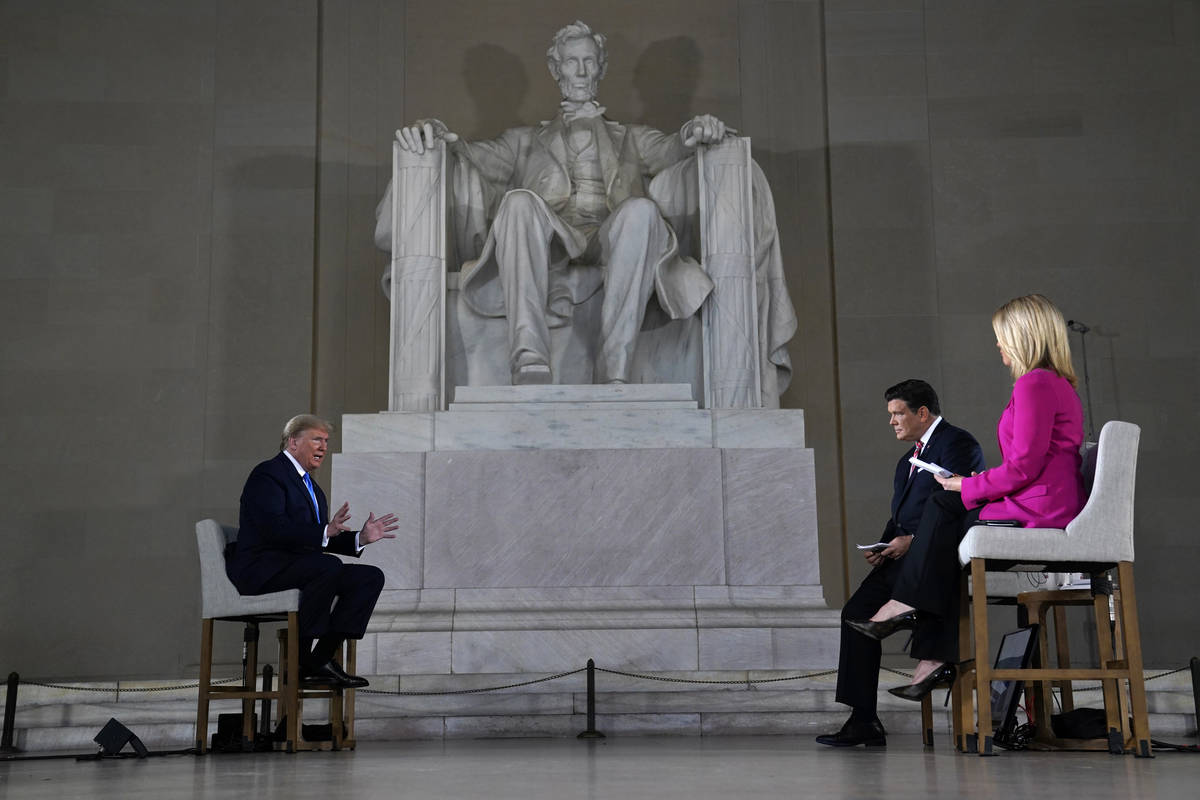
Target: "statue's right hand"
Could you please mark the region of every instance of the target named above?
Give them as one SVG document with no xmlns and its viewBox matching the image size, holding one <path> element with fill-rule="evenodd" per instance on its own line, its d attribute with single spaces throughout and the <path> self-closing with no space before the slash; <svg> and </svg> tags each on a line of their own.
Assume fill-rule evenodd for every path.
<svg viewBox="0 0 1200 800">
<path fill-rule="evenodd" d="M 396 139 L 402 149 L 422 155 L 426 149 L 432 149 L 439 138 L 447 142 L 456 142 L 459 137 L 450 131 L 444 123 L 437 119 L 420 120 L 407 127 L 401 128 L 396 131 Z"/>
</svg>

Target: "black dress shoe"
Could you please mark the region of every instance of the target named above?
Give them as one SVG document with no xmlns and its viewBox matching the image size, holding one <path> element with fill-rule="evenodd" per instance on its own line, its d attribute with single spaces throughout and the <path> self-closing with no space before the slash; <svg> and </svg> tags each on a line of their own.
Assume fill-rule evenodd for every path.
<svg viewBox="0 0 1200 800">
<path fill-rule="evenodd" d="M 918 619 L 916 611 L 909 611 L 882 621 L 860 620 L 847 620 L 846 624 L 854 630 L 877 640 L 882 640 L 898 630 L 911 630 L 916 628 Z"/>
<path fill-rule="evenodd" d="M 886 747 L 886 734 L 880 720 L 876 719 L 871 722 L 856 722 L 849 719 L 837 733 L 820 735 L 816 737 L 816 741 L 821 744 L 836 747 L 853 747 L 861 744 L 867 747 Z"/>
<path fill-rule="evenodd" d="M 900 698 L 919 702 L 934 689 L 940 686 L 951 687 L 955 680 L 957 674 L 955 664 L 946 663 L 933 671 L 919 683 L 888 689 L 889 693 Z"/>
<path fill-rule="evenodd" d="M 305 669 L 302 674 L 302 683 L 307 686 L 330 686 L 336 688 L 364 688 L 370 684 L 366 679 L 346 673 L 339 664 L 332 660 L 318 667 Z"/>
</svg>

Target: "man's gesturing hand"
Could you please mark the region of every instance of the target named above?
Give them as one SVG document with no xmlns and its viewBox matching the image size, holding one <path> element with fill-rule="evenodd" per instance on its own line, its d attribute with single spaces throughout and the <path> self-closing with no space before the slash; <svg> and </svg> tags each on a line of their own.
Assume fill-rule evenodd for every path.
<svg viewBox="0 0 1200 800">
<path fill-rule="evenodd" d="M 398 529 L 397 518 L 394 513 L 388 513 L 376 519 L 372 513 L 368 517 L 359 535 L 359 545 L 365 545 L 386 538 L 396 538 L 392 531 Z"/>
<path fill-rule="evenodd" d="M 325 533 L 328 538 L 332 539 L 340 533 L 350 529 L 346 523 L 350 517 L 348 502 L 344 502 L 340 508 L 335 513 L 326 527 Z"/>
</svg>

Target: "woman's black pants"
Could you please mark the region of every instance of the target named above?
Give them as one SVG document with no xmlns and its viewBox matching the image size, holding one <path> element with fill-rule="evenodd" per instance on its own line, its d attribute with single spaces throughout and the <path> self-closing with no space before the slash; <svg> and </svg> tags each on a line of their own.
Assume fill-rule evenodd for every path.
<svg viewBox="0 0 1200 800">
<path fill-rule="evenodd" d="M 911 654 L 914 658 L 954 663 L 959 660 L 958 625 L 962 572 L 958 557 L 958 546 L 966 531 L 977 523 L 981 508 L 966 510 L 959 492 L 942 490 L 932 494 L 926 502 L 918 530 L 904 559 L 892 594 L 893 598 L 917 609 L 919 622 L 913 636 Z"/>
</svg>

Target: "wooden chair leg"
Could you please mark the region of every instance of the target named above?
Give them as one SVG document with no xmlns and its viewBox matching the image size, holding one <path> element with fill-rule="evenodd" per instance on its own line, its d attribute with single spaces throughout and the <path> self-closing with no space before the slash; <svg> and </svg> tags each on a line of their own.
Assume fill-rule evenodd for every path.
<svg viewBox="0 0 1200 800">
<path fill-rule="evenodd" d="M 1060 683 L 1047 680 L 1030 681 L 1034 687 L 1036 736 L 1039 740 L 1048 743 L 1054 739 L 1051 727 L 1051 718 L 1054 712 L 1054 687 Z M 1038 622 L 1038 646 L 1034 661 L 1034 667 L 1048 667 L 1050 663 L 1049 636 L 1047 621 L 1051 608 L 1047 603 L 1039 601 L 1031 604 L 1031 614 Z M 1063 666 L 1063 651 L 1059 649 L 1056 657 L 1058 665 Z M 1055 621 L 1056 635 L 1060 624 L 1060 617 L 1055 613 Z M 1065 631 L 1065 622 L 1062 626 Z"/>
<path fill-rule="evenodd" d="M 344 702 L 346 689 L 337 688 L 330 691 L 328 702 L 328 716 L 331 729 L 331 748 L 336 751 L 342 749 L 344 737 Z M 346 666 L 340 648 L 334 654 L 333 658 L 338 665 Z"/>
<path fill-rule="evenodd" d="M 922 741 L 925 748 L 934 748 L 933 716 L 931 694 L 926 694 L 921 700 Z"/>
<path fill-rule="evenodd" d="M 248 622 L 245 626 L 243 636 L 245 652 L 245 662 L 242 687 L 244 692 L 253 692 L 256 688 L 257 666 L 257 654 L 259 634 L 259 627 L 257 622 Z M 253 698 L 242 698 L 242 739 L 244 748 L 246 742 L 253 742 L 255 737 L 253 717 L 255 711 Z"/>
<path fill-rule="evenodd" d="M 1118 754 L 1124 751 L 1125 743 L 1129 738 L 1128 712 L 1120 690 L 1120 682 L 1118 678 L 1101 679 L 1101 685 L 1104 708 L 1106 713 L 1106 730 L 1108 735 L 1110 752 Z M 1099 666 L 1104 669 L 1124 671 L 1123 657 L 1119 647 L 1115 647 L 1110 626 L 1108 595 L 1098 594 L 1092 597 L 1092 610 L 1094 618 Z"/>
<path fill-rule="evenodd" d="M 213 641 L 213 619 L 207 618 L 202 620 L 202 629 L 196 729 L 195 739 L 197 752 L 202 755 L 207 752 L 208 731 L 208 715 L 210 696 Z"/>
<path fill-rule="evenodd" d="M 1134 754 L 1139 757 L 1153 757 L 1148 724 L 1148 711 L 1144 683 L 1143 665 L 1132 562 L 1119 562 L 1118 567 L 1118 585 L 1120 589 L 1118 609 L 1118 618 L 1125 657 L 1129 673 L 1129 687 L 1133 724 Z"/>
<path fill-rule="evenodd" d="M 301 711 L 300 700 L 300 667 L 298 623 L 298 612 L 289 612 L 286 630 L 286 663 L 281 653 L 281 688 L 284 692 L 284 712 L 286 716 L 286 747 L 288 752 L 296 752 L 300 743 L 300 715 Z"/>
<path fill-rule="evenodd" d="M 952 714 L 953 735 L 956 749 L 960 752 L 974 752 L 969 737 L 974 727 L 971 682 L 973 678 L 974 661 L 971 619 L 971 605 L 967 574 L 964 570 L 960 585 L 959 644 L 960 672 L 952 688 L 953 705 Z"/>
<path fill-rule="evenodd" d="M 1053 609 L 1056 653 L 1056 662 L 1059 668 L 1064 669 L 1070 668 L 1071 660 L 1069 642 L 1069 631 L 1066 619 L 1066 608 L 1061 605 L 1055 605 Z M 1054 682 L 1054 686 L 1058 689 L 1061 708 L 1063 712 L 1074 710 L 1072 684 L 1070 680 Z"/>
<path fill-rule="evenodd" d="M 348 749 L 356 749 L 355 728 L 355 706 L 356 690 L 350 689 L 345 692 L 345 717 L 343 746 Z M 357 642 L 354 638 L 346 641 L 346 670 L 351 674 L 357 674 Z"/>
<path fill-rule="evenodd" d="M 984 559 L 974 557 L 971 561 L 971 572 L 973 591 L 972 603 L 973 607 L 974 647 L 976 686 L 976 741 L 980 757 L 993 755 L 993 738 L 990 696 L 991 666 L 989 660 L 989 648 L 986 589 L 986 573 Z"/>
</svg>

